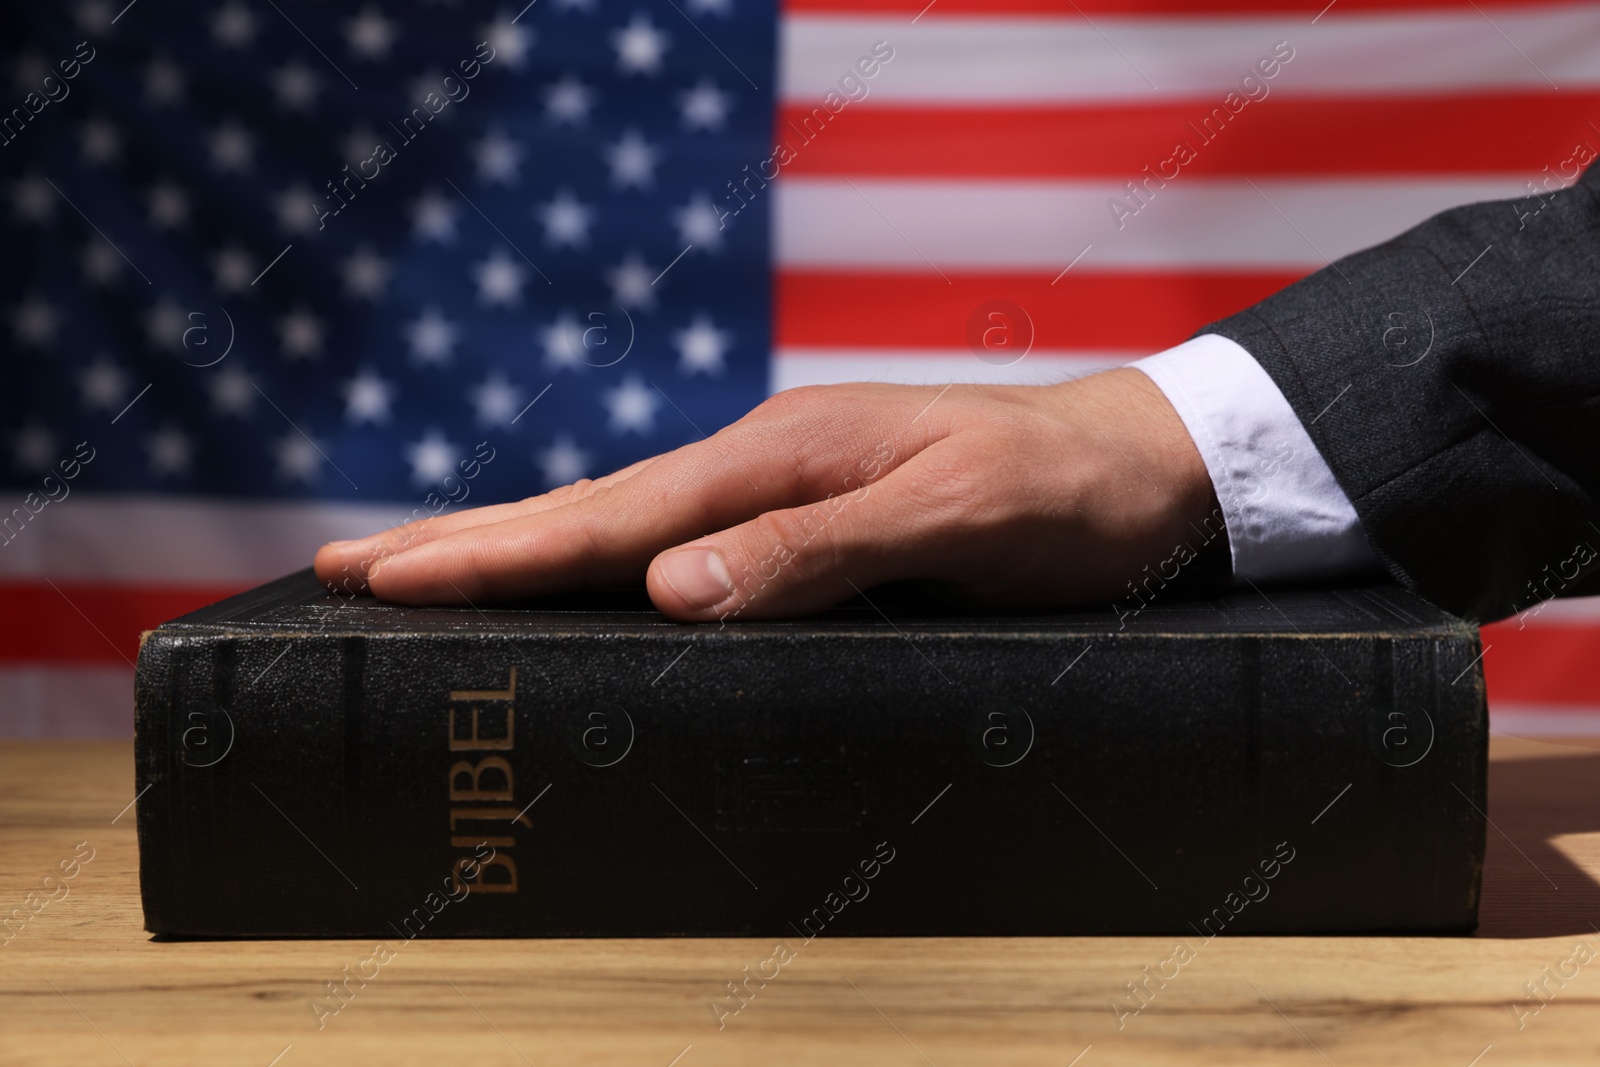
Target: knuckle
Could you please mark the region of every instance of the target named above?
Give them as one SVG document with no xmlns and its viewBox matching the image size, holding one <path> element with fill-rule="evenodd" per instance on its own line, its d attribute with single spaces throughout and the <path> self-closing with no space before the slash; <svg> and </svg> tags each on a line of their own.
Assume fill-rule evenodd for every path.
<svg viewBox="0 0 1600 1067">
<path fill-rule="evenodd" d="M 829 527 L 826 508 L 819 504 L 803 509 L 764 513 L 751 521 L 742 547 L 746 556 L 745 565 L 766 581 L 780 581 L 786 584 L 803 582 L 838 568 L 840 552 L 839 544 Z"/>
<path fill-rule="evenodd" d="M 603 490 L 575 501 L 575 521 L 561 525 L 559 535 L 564 542 L 561 555 L 569 557 L 585 578 L 592 575 L 607 557 L 607 543 L 601 532 L 604 528 L 604 515 L 596 511 Z"/>
<path fill-rule="evenodd" d="M 453 560 L 445 558 L 438 570 L 458 593 L 474 601 L 482 598 L 492 590 L 495 575 L 500 575 L 503 552 L 498 542 L 483 538 L 470 538 L 460 545 L 460 556 Z"/>
<path fill-rule="evenodd" d="M 826 398 L 837 391 L 834 386 L 802 386 L 783 390 L 765 399 L 738 422 L 745 423 L 788 423 L 797 419 L 814 417 L 819 411 L 826 410 Z"/>
<path fill-rule="evenodd" d="M 529 504 L 535 504 L 545 502 L 558 503 L 566 503 L 583 497 L 592 491 L 593 481 L 587 477 L 572 483 L 554 488 L 545 493 L 525 498 L 523 502 Z"/>
</svg>

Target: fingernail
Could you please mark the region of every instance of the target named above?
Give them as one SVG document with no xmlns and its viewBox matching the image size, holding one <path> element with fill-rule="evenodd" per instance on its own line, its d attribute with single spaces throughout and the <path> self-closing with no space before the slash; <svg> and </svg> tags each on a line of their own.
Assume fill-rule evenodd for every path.
<svg viewBox="0 0 1600 1067">
<path fill-rule="evenodd" d="M 727 568 L 716 553 L 708 549 L 686 549 L 665 555 L 660 562 L 660 575 L 690 608 L 701 609 L 712 607 L 727 598 L 733 591 Z"/>
</svg>

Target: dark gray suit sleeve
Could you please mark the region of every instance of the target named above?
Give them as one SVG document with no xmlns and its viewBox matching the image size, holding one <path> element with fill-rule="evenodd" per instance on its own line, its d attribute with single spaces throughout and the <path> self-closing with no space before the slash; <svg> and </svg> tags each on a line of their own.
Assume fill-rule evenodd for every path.
<svg viewBox="0 0 1600 1067">
<path fill-rule="evenodd" d="M 1292 406 L 1357 511 L 1373 549 L 1396 579 L 1450 611 L 1485 621 L 1517 613 L 1550 596 L 1600 594 L 1600 174 L 1596 163 L 1569 189 L 1516 201 L 1480 203 L 1446 211 L 1386 243 L 1340 260 L 1244 311 L 1205 328 L 1240 343 L 1260 362 Z"/>
</svg>

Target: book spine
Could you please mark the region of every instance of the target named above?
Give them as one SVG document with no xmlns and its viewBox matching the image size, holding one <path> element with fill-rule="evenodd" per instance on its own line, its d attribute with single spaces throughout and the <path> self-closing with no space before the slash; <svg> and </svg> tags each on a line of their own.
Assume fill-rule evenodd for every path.
<svg viewBox="0 0 1600 1067">
<path fill-rule="evenodd" d="M 154 632 L 142 648 L 136 687 L 141 884 L 149 930 L 187 936 L 704 936 L 1176 934 L 1470 930 L 1475 923 L 1484 829 L 1487 723 L 1475 635 L 1285 637 L 1144 635 L 738 635 L 667 629 L 659 638 L 504 632 L 274 634 L 179 626 Z"/>
</svg>

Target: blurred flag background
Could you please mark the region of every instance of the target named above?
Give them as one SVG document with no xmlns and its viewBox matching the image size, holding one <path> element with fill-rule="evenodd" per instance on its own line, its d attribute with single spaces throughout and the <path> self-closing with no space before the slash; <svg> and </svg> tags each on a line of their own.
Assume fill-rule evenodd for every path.
<svg viewBox="0 0 1600 1067">
<path fill-rule="evenodd" d="M 1600 4 L 1474 0 L 933 0 L 537 0 L 533 3 L 232 1 L 174 10 L 153 0 L 82 0 L 0 13 L 0 277 L 0 735 L 128 735 L 138 632 L 181 612 L 307 564 L 315 546 L 453 506 L 513 499 L 714 433 L 776 388 L 845 380 L 1046 382 L 1114 365 L 1163 348 L 1328 262 L 1459 203 L 1517 196 L 1532 225 L 1542 196 L 1569 183 L 1600 147 Z M 1572 600 L 1533 608 L 1484 632 L 1494 726 L 1508 733 L 1600 732 L 1600 605 Z M 1392 350 L 1408 359 L 1427 350 L 1428 324 L 1401 308 Z"/>
</svg>

